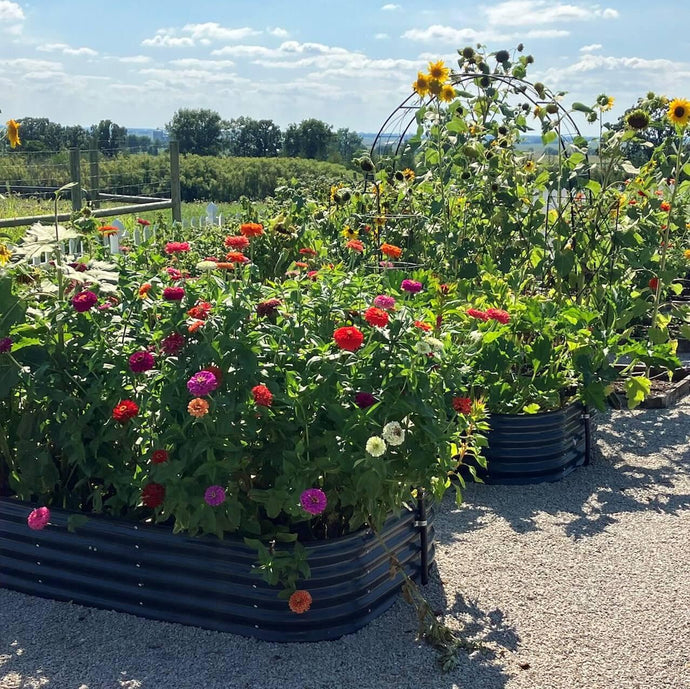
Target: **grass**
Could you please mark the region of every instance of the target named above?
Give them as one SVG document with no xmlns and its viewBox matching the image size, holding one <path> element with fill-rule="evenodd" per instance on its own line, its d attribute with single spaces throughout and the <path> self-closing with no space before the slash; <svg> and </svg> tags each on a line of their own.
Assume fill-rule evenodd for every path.
<svg viewBox="0 0 690 689">
<path fill-rule="evenodd" d="M 54 201 L 49 198 L 27 197 L 11 194 L 0 194 L 0 219 L 54 214 Z M 208 202 L 191 202 L 182 204 L 182 215 L 183 221 L 192 221 L 198 224 L 199 218 L 205 218 Z M 171 210 L 163 211 L 154 211 L 118 216 L 126 225 L 134 222 L 137 216 L 154 222 L 159 213 L 163 213 L 166 220 L 172 222 Z M 29 225 L 6 228 L 0 228 L 0 241 L 12 244 L 20 240 Z M 238 202 L 216 204 L 222 217 L 228 219 L 237 217 L 241 211 L 241 206 Z M 59 199 L 58 204 L 58 213 L 71 213 L 71 203 L 69 199 Z M 111 203 L 102 202 L 101 207 L 105 208 L 118 206 L 123 204 L 115 202 Z M 114 218 L 104 217 L 102 222 L 106 224 Z"/>
</svg>

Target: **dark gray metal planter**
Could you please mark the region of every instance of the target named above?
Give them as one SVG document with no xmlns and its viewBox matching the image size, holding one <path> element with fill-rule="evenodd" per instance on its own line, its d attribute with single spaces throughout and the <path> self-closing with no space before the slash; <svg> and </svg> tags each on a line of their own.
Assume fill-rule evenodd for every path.
<svg viewBox="0 0 690 689">
<path fill-rule="evenodd" d="M 266 584 L 253 570 L 257 553 L 238 540 L 219 540 L 211 537 L 195 538 L 172 534 L 167 528 L 96 517 L 72 534 L 66 528 L 69 512 L 51 509 L 51 523 L 42 531 L 29 530 L 26 519 L 33 506 L 10 498 L 0 498 L 0 586 L 27 594 L 168 621 L 281 642 L 331 640 L 360 629 L 391 606 L 402 584 L 400 575 L 391 580 L 389 558 L 369 529 L 340 538 L 307 544 L 312 577 L 301 585 L 314 597 L 311 609 L 300 616 L 291 612 L 285 600 L 276 597 L 277 589 Z M 418 514 L 405 511 L 400 518 L 390 518 L 381 532 L 382 539 L 413 578 L 419 578 L 422 567 Z M 428 527 L 427 568 L 434 558 L 433 527 Z"/>
<path fill-rule="evenodd" d="M 486 483 L 499 484 L 527 484 L 559 480 L 581 465 L 588 463 L 591 455 L 591 446 L 589 428 L 589 415 L 581 404 L 573 404 L 562 410 L 531 415 L 509 415 L 491 414 L 489 420 L 491 429 L 488 435 L 488 446 L 484 453 L 487 460 L 487 469 L 478 469 L 478 474 Z"/>
</svg>

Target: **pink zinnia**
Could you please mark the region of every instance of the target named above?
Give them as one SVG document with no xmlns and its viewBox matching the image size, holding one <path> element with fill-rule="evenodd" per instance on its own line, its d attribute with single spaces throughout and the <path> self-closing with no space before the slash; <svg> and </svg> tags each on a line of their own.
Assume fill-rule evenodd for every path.
<svg viewBox="0 0 690 689">
<path fill-rule="evenodd" d="M 183 347 L 185 343 L 185 339 L 183 335 L 178 333 L 171 333 L 161 341 L 161 349 L 163 353 L 169 356 L 173 356 L 179 353 L 179 352 Z"/>
<path fill-rule="evenodd" d="M 510 320 L 510 314 L 504 310 L 492 308 L 486 309 L 486 317 L 490 319 L 496 320 L 502 324 L 507 324 Z"/>
<path fill-rule="evenodd" d="M 165 247 L 165 252 L 169 254 L 188 252 L 190 248 L 189 242 L 168 242 Z"/>
<path fill-rule="evenodd" d="M 12 338 L 8 337 L 0 338 L 0 354 L 7 353 L 11 351 L 13 344 Z"/>
<path fill-rule="evenodd" d="M 163 298 L 168 301 L 178 301 L 182 300 L 185 294 L 184 288 L 180 287 L 166 287 L 163 291 Z"/>
<path fill-rule="evenodd" d="M 209 394 L 218 387 L 218 382 L 216 377 L 211 371 L 203 370 L 191 376 L 187 383 L 187 387 L 190 393 L 195 397 L 202 397 Z"/>
<path fill-rule="evenodd" d="M 78 312 L 85 312 L 89 310 L 97 303 L 98 299 L 97 295 L 91 291 L 87 290 L 80 292 L 73 297 L 71 301 L 73 308 Z"/>
<path fill-rule="evenodd" d="M 153 368 L 155 364 L 155 361 L 152 355 L 147 351 L 140 351 L 131 355 L 129 359 L 129 366 L 132 372 L 137 373 L 145 372 Z"/>
<path fill-rule="evenodd" d="M 182 279 L 182 275 L 181 271 L 175 268 L 169 267 L 167 267 L 166 270 L 167 273 L 172 280 L 177 280 Z"/>
<path fill-rule="evenodd" d="M 404 279 L 401 284 L 401 289 L 410 293 L 416 294 L 422 290 L 424 286 L 420 282 L 408 279 Z"/>
<path fill-rule="evenodd" d="M 49 523 L 50 517 L 50 510 L 46 507 L 40 507 L 33 510 L 27 517 L 27 523 L 30 529 L 35 530 L 41 530 Z"/>
<path fill-rule="evenodd" d="M 204 499 L 207 504 L 213 507 L 218 506 L 226 500 L 226 491 L 221 485 L 212 485 L 205 490 Z"/>
<path fill-rule="evenodd" d="M 471 317 L 479 319 L 485 321 L 487 321 L 489 318 L 486 312 L 474 308 L 470 308 L 466 310 L 466 314 Z"/>
<path fill-rule="evenodd" d="M 327 498 L 324 492 L 316 487 L 303 491 L 300 497 L 300 504 L 305 511 L 313 515 L 321 514 L 325 509 L 327 505 Z"/>
<path fill-rule="evenodd" d="M 392 310 L 395 306 L 395 300 L 393 297 L 386 295 L 379 295 L 373 299 L 374 306 L 387 311 Z"/>
</svg>

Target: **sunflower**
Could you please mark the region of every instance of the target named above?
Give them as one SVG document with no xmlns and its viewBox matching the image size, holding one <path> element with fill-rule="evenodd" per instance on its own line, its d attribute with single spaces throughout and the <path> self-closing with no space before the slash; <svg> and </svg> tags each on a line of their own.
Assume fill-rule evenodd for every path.
<svg viewBox="0 0 690 689">
<path fill-rule="evenodd" d="M 635 130 L 644 130 L 649 126 L 650 122 L 649 115 L 644 111 L 640 109 L 637 109 L 627 115 L 626 120 L 628 127 Z"/>
<path fill-rule="evenodd" d="M 455 90 L 451 85 L 447 84 L 442 86 L 439 96 L 439 101 L 449 103 L 455 99 Z"/>
<path fill-rule="evenodd" d="M 342 236 L 349 240 L 353 240 L 358 238 L 359 234 L 357 230 L 353 229 L 348 225 L 345 225 L 342 231 Z"/>
<path fill-rule="evenodd" d="M 425 97 L 429 92 L 429 79 L 426 75 L 421 72 L 418 72 L 418 76 L 416 81 L 412 85 L 415 92 L 421 97 Z"/>
<path fill-rule="evenodd" d="M 429 92 L 434 96 L 439 96 L 443 88 L 442 82 L 438 80 L 433 79 L 429 81 Z"/>
<path fill-rule="evenodd" d="M 8 248 L 4 244 L 0 244 L 0 266 L 4 266 L 7 262 L 8 263 L 12 255 Z"/>
<path fill-rule="evenodd" d="M 683 99 L 673 99 L 669 105 L 668 116 L 669 120 L 673 123 L 685 127 L 690 120 L 690 101 Z"/>
<path fill-rule="evenodd" d="M 449 77 L 450 73 L 450 69 L 445 66 L 443 60 L 440 60 L 436 62 L 429 62 L 429 77 L 433 80 L 437 80 L 443 82 Z"/>
<path fill-rule="evenodd" d="M 533 160 L 529 160 L 525 163 L 524 168 L 525 172 L 530 173 L 534 172 L 536 168 L 536 164 Z"/>
<path fill-rule="evenodd" d="M 609 111 L 613 106 L 615 101 L 613 97 L 608 96 L 605 94 L 600 94 L 596 100 L 597 104 L 602 112 Z"/>
<path fill-rule="evenodd" d="M 19 134 L 19 128 L 20 124 L 11 118 L 6 124 L 7 127 L 6 134 L 10 144 L 11 148 L 16 148 L 16 146 L 21 145 Z"/>
<path fill-rule="evenodd" d="M 402 172 L 404 179 L 408 181 L 413 181 L 415 178 L 415 172 L 409 168 L 405 168 Z"/>
</svg>

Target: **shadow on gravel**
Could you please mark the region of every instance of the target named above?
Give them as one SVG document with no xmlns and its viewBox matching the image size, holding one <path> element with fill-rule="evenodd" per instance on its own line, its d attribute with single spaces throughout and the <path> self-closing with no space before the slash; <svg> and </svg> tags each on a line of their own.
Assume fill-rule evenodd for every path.
<svg viewBox="0 0 690 689">
<path fill-rule="evenodd" d="M 435 531 L 438 543 L 451 543 L 468 531 L 483 529 L 495 516 L 506 520 L 514 531 L 523 533 L 540 529 L 537 516 L 546 512 L 561 522 L 565 535 L 577 539 L 597 535 L 619 520 L 621 514 L 645 511 L 674 514 L 690 508 L 690 493 L 678 491 L 679 480 L 690 481 L 690 414 L 678 409 L 664 410 L 647 410 L 634 413 L 617 412 L 601 420 L 595 434 L 597 443 L 592 464 L 580 468 L 559 482 L 520 486 L 468 484 L 464 491 L 465 503 L 458 511 L 446 501 L 441 508 L 443 519 Z"/>
</svg>

